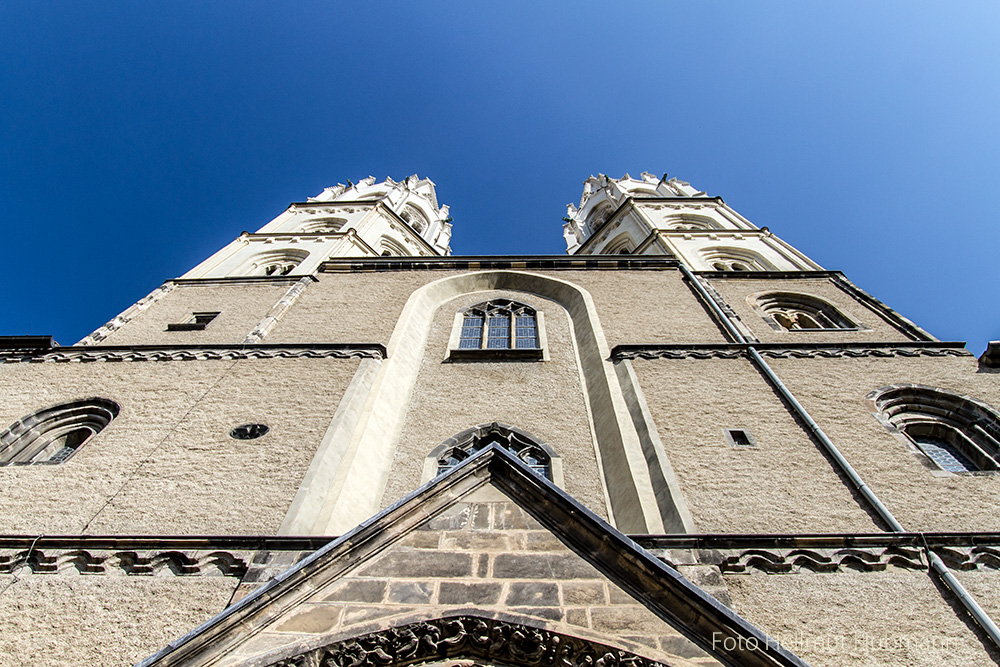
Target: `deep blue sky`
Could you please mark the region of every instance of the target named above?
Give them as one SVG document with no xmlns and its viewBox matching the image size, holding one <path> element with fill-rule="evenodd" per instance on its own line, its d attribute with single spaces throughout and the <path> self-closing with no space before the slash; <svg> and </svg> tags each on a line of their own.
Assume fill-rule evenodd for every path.
<svg viewBox="0 0 1000 667">
<path fill-rule="evenodd" d="M 719 196 L 757 224 L 768 227 L 826 267 L 838 270 L 942 339 L 968 341 L 976 354 L 1000 334 L 1000 274 L 996 186 L 1000 154 L 1000 2 L 741 2 L 267 3 L 134 1 L 0 3 L 0 215 L 5 249 L 0 278 L 0 334 L 49 334 L 70 345 L 169 278 L 181 274 L 244 230 L 256 230 L 287 206 L 340 181 L 418 173 L 437 182 L 439 200 L 452 206 L 455 254 L 563 253 L 560 219 L 590 173 L 669 173 Z"/>
</svg>

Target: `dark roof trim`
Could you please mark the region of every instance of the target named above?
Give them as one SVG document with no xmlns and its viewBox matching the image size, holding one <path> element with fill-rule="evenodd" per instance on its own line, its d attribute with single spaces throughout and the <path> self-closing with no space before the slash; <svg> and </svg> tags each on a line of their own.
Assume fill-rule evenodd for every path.
<svg viewBox="0 0 1000 667">
<path fill-rule="evenodd" d="M 0 336 L 0 350 L 27 349 L 46 349 L 58 346 L 50 335 L 25 335 L 23 336 Z"/>
<path fill-rule="evenodd" d="M 327 260 L 320 265 L 319 271 L 324 273 L 397 271 L 414 270 L 454 270 L 541 269 L 564 270 L 597 269 L 676 269 L 680 263 L 675 259 L 661 256 L 606 255 L 567 256 L 559 255 L 524 255 L 520 256 L 473 256 L 348 258 Z"/>
</svg>

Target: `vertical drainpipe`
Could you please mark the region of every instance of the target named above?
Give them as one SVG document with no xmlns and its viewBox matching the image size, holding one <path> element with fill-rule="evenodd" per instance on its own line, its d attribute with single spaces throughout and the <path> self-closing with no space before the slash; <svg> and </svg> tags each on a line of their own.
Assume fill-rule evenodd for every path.
<svg viewBox="0 0 1000 667">
<path fill-rule="evenodd" d="M 843 456 L 834 444 L 779 378 L 755 348 L 738 330 L 716 301 L 697 278 L 683 262 L 678 263 L 682 273 L 712 310 L 730 336 L 738 343 L 746 345 L 749 357 L 758 369 L 770 382 L 795 412 L 807 425 L 810 431 L 852 486 L 862 495 L 892 532 L 903 533 L 907 532 Z M 992 642 L 995 648 L 1000 649 L 1000 629 L 959 582 L 938 555 L 925 544 L 925 551 L 931 568 L 958 600 Z"/>
</svg>

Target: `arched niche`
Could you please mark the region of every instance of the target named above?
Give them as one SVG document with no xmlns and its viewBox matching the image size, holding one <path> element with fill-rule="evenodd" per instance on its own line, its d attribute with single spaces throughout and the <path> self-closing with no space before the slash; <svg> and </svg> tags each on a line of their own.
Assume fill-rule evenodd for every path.
<svg viewBox="0 0 1000 667">
<path fill-rule="evenodd" d="M 683 503 L 678 488 L 669 487 L 661 480 L 673 478 L 667 462 L 647 443 L 641 442 L 621 386 L 591 295 L 578 285 L 553 277 L 522 271 L 496 270 L 459 274 L 438 279 L 415 290 L 407 300 L 387 346 L 387 359 L 367 372 L 365 399 L 356 407 L 358 418 L 342 428 L 350 430 L 323 460 L 314 462 L 317 471 L 326 470 L 325 476 L 310 471 L 281 527 L 282 534 L 337 534 L 350 529 L 374 514 L 379 508 L 408 407 L 409 396 L 423 360 L 433 316 L 440 306 L 462 295 L 486 291 L 503 290 L 536 294 L 559 304 L 568 312 L 579 360 L 584 392 L 592 415 L 591 424 L 597 445 L 610 519 L 624 533 L 665 533 L 665 517 L 675 517 Z M 651 470 L 659 481 L 654 485 Z"/>
</svg>

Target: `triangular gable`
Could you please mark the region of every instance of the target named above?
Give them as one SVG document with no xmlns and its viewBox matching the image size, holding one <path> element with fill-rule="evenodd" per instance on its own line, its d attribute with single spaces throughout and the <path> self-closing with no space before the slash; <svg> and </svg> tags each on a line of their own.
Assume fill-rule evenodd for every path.
<svg viewBox="0 0 1000 667">
<path fill-rule="evenodd" d="M 293 566 L 217 616 L 143 661 L 138 667 L 208 664 L 230 654 L 318 591 L 387 550 L 427 521 L 440 515 L 488 483 L 492 484 L 584 561 L 658 617 L 723 664 L 734 666 L 805 666 L 800 659 L 612 527 L 501 448 L 491 445 L 447 474 L 436 479 Z"/>
</svg>

